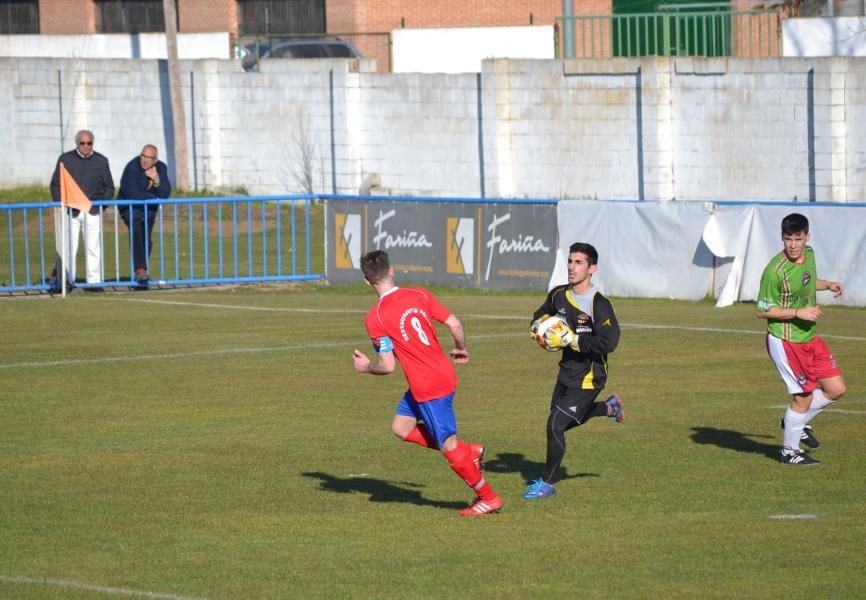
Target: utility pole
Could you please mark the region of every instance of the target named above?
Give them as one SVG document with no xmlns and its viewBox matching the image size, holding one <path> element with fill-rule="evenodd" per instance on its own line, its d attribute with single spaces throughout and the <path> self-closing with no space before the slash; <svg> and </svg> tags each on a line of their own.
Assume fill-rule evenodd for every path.
<svg viewBox="0 0 866 600">
<path fill-rule="evenodd" d="M 176 181 L 174 183 L 174 187 L 181 190 L 189 190 L 188 173 L 188 158 L 185 114 L 181 86 L 180 68 L 178 59 L 177 36 L 177 9 L 176 0 L 163 0 L 170 95 L 171 101 L 173 122 L 175 155 L 174 156 Z"/>
</svg>

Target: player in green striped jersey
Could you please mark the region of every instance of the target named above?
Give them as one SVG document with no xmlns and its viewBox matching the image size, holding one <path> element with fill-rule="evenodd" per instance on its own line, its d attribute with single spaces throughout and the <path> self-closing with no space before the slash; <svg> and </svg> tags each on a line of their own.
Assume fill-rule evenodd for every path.
<svg viewBox="0 0 866 600">
<path fill-rule="evenodd" d="M 782 220 L 781 227 L 784 250 L 771 259 L 762 275 L 757 303 L 757 317 L 766 319 L 768 328 L 767 349 L 792 399 L 781 423 L 784 431 L 780 462 L 795 465 L 818 464 L 817 460 L 800 450 L 800 440 L 813 449 L 819 445 L 809 424 L 825 407 L 842 397 L 846 391 L 846 385 L 836 361 L 829 349 L 816 332 L 816 321 L 824 314 L 817 302 L 817 291 L 830 290 L 837 298 L 844 291 L 841 283 L 818 278 L 814 250 L 806 244 L 810 239 L 808 218 L 793 212 Z"/>
</svg>

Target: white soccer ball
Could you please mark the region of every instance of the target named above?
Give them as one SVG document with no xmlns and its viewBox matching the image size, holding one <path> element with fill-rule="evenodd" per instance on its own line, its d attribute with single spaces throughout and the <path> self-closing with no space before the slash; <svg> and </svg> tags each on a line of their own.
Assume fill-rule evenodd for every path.
<svg viewBox="0 0 866 600">
<path fill-rule="evenodd" d="M 540 347 L 547 351 L 554 352 L 561 351 L 565 346 L 569 346 L 574 341 L 574 334 L 568 325 L 564 317 L 558 315 L 554 315 L 544 320 L 539 324 L 535 338 Z"/>
</svg>

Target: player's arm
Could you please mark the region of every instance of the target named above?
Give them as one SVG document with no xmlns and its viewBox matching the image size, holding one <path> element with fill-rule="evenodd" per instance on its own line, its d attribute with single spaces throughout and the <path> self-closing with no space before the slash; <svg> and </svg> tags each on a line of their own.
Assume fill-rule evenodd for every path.
<svg viewBox="0 0 866 600">
<path fill-rule="evenodd" d="M 582 353 L 605 354 L 613 352 L 618 345 L 620 337 L 620 328 L 611 303 L 608 299 L 600 294 L 595 295 L 593 311 L 594 333 L 576 335 L 571 344 L 572 349 Z"/>
<path fill-rule="evenodd" d="M 756 317 L 770 320 L 781 321 L 799 319 L 809 321 L 814 321 L 823 315 L 823 311 L 817 306 L 798 308 L 784 308 L 776 306 L 772 306 L 765 310 L 756 312 Z"/>
<path fill-rule="evenodd" d="M 454 340 L 454 348 L 448 353 L 458 365 L 469 361 L 469 354 L 467 349 L 464 329 L 459 319 L 452 314 L 443 323 L 449 330 Z"/>
<path fill-rule="evenodd" d="M 454 341 L 454 347 L 449 353 L 455 363 L 461 364 L 469 361 L 469 354 L 466 348 L 466 340 L 463 326 L 459 319 L 449 310 L 431 293 L 425 292 L 427 295 L 427 308 L 432 319 L 437 322 L 444 324 L 448 329 Z"/>
<path fill-rule="evenodd" d="M 531 336 L 535 336 L 537 333 L 539 324 L 547 317 L 556 313 L 556 309 L 553 301 L 553 297 L 556 289 L 549 292 L 543 304 L 533 313 L 533 317 L 530 326 L 530 332 Z"/>
<path fill-rule="evenodd" d="M 395 368 L 396 360 L 393 350 L 393 344 L 387 336 L 373 339 L 373 347 L 377 354 L 377 359 L 374 363 L 363 353 L 355 348 L 353 355 L 353 364 L 356 371 L 360 373 L 369 373 L 375 375 L 387 375 L 393 372 Z"/>
<path fill-rule="evenodd" d="M 825 280 L 819 278 L 816 282 L 816 291 L 823 291 L 828 290 L 833 293 L 834 297 L 840 297 L 843 293 L 843 286 L 841 282 Z"/>
<path fill-rule="evenodd" d="M 756 317 L 776 321 L 787 321 L 798 319 L 809 321 L 816 321 L 823 313 L 819 306 L 797 308 L 781 307 L 778 300 L 781 283 L 775 272 L 767 270 L 763 275 L 760 284 L 756 308 Z M 817 281 L 816 288 L 821 290 L 819 286 L 821 280 Z"/>
</svg>

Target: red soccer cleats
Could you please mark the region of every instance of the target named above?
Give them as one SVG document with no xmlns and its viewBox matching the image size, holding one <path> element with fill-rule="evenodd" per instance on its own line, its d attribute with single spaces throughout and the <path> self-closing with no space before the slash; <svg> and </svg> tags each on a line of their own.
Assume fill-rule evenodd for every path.
<svg viewBox="0 0 866 600">
<path fill-rule="evenodd" d="M 477 499 L 470 507 L 458 511 L 458 515 L 463 516 L 476 516 L 494 513 L 499 511 L 502 507 L 504 503 L 500 497 L 495 496 L 490 500 Z"/>
</svg>

